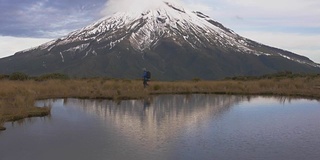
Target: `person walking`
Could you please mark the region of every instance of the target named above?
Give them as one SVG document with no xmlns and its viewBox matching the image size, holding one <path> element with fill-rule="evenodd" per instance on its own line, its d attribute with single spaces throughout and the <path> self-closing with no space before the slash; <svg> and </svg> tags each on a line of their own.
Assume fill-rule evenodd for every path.
<svg viewBox="0 0 320 160">
<path fill-rule="evenodd" d="M 147 71 L 146 68 L 143 68 L 143 85 L 145 89 L 148 85 L 148 81 L 150 80 L 151 76 L 151 75 L 150 71 Z"/>
</svg>

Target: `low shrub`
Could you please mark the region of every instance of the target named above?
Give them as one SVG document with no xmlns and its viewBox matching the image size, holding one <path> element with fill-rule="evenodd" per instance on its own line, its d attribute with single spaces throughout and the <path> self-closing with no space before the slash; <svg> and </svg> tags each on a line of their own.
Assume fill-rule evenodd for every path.
<svg viewBox="0 0 320 160">
<path fill-rule="evenodd" d="M 0 80 L 7 79 L 9 79 L 10 76 L 8 75 L 0 75 Z"/>
<path fill-rule="evenodd" d="M 160 88 L 160 85 L 154 85 L 153 90 L 157 91 L 160 90 L 161 86 Z"/>
<path fill-rule="evenodd" d="M 49 73 L 51 74 L 46 74 L 35 78 L 36 81 L 43 81 L 51 79 L 59 79 L 64 80 L 69 79 L 69 76 L 61 73 Z"/>
<path fill-rule="evenodd" d="M 192 81 L 194 82 L 198 82 L 202 80 L 199 78 L 193 78 Z"/>
<path fill-rule="evenodd" d="M 17 80 L 22 81 L 30 79 L 28 78 L 30 77 L 26 74 L 21 72 L 14 72 L 16 73 L 12 73 L 9 77 L 10 80 Z"/>
</svg>

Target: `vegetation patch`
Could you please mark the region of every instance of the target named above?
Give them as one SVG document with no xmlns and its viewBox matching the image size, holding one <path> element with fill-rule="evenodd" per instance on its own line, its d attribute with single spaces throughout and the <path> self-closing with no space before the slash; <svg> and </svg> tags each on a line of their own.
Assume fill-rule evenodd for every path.
<svg viewBox="0 0 320 160">
<path fill-rule="evenodd" d="M 57 79 L 64 80 L 69 79 L 69 76 L 65 75 L 66 74 L 56 73 L 52 73 L 50 74 L 46 74 L 38 77 L 34 77 L 35 80 L 38 81 L 43 81 L 53 79 Z"/>
<path fill-rule="evenodd" d="M 2 126 L 0 126 L 0 131 L 2 131 L 6 130 L 6 128 Z M 1 123 L 1 125 L 2 125 L 2 124 Z"/>
<path fill-rule="evenodd" d="M 29 77 L 27 74 L 19 72 L 18 72 L 11 74 L 9 77 L 10 80 L 16 80 L 23 81 L 28 79 Z"/>
</svg>

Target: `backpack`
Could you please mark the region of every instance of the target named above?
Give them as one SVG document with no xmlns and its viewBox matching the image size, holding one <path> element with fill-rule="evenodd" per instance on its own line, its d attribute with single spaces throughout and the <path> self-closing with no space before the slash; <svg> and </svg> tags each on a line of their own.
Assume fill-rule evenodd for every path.
<svg viewBox="0 0 320 160">
<path fill-rule="evenodd" d="M 146 77 L 147 79 L 151 79 L 151 72 L 149 71 L 146 72 Z"/>
</svg>

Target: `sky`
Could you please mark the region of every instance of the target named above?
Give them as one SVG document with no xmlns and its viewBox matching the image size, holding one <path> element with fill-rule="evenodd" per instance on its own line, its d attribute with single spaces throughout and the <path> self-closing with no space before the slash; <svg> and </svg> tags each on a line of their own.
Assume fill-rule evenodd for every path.
<svg viewBox="0 0 320 160">
<path fill-rule="evenodd" d="M 293 52 L 297 54 L 305 56 L 320 64 L 320 0 L 218 0 L 166 0 L 169 1 L 179 1 L 185 5 L 189 10 L 195 10 L 200 11 L 208 15 L 213 19 L 218 21 L 228 28 L 234 30 L 237 34 L 261 43 Z M 82 28 L 98 20 L 120 8 L 127 8 L 141 6 L 140 4 L 155 4 L 160 0 L 59 0 L 0 0 L 0 58 L 12 55 L 16 52 L 27 49 L 66 35 L 72 31 Z"/>
</svg>

